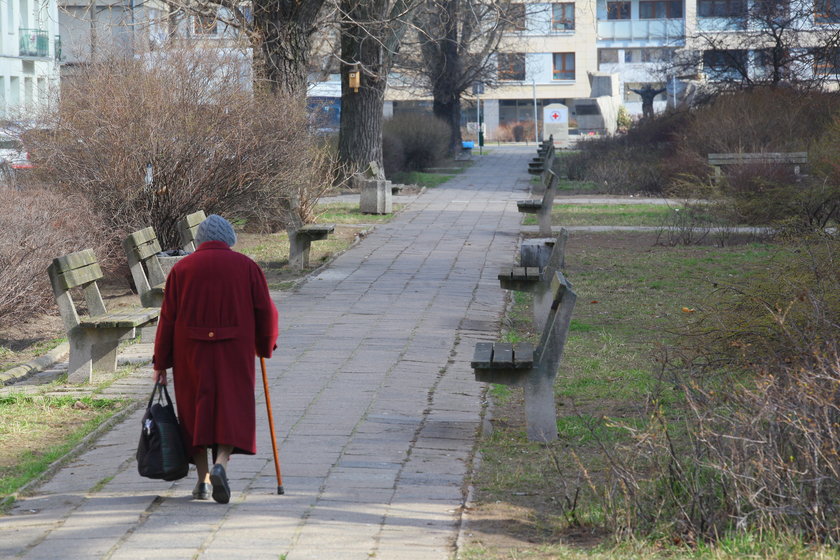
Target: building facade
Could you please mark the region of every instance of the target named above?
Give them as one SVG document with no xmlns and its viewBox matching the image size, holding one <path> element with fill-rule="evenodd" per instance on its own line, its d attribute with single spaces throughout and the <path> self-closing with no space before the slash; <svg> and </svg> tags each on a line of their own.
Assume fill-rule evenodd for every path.
<svg viewBox="0 0 840 560">
<path fill-rule="evenodd" d="M 44 104 L 58 87 L 58 61 L 61 56 L 61 45 L 58 28 L 58 11 L 56 0 L 4 0 L 0 5 L 0 118 L 18 123 L 26 123 L 32 120 L 40 104 Z"/>
</svg>

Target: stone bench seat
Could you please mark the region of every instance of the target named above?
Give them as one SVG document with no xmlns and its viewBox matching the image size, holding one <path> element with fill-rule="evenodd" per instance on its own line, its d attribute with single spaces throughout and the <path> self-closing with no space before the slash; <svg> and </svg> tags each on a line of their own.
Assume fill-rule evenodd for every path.
<svg viewBox="0 0 840 560">
<path fill-rule="evenodd" d="M 335 229 L 335 224 L 308 224 L 299 229 L 297 232 L 299 236 L 303 236 L 307 238 L 311 241 L 322 240 L 327 238 Z"/>
<path fill-rule="evenodd" d="M 309 259 L 311 242 L 327 239 L 330 234 L 334 232 L 335 228 L 335 224 L 308 224 L 302 226 L 297 229 L 291 229 L 288 231 L 289 235 L 290 251 L 289 262 L 292 267 L 299 270 L 309 267 Z"/>
</svg>

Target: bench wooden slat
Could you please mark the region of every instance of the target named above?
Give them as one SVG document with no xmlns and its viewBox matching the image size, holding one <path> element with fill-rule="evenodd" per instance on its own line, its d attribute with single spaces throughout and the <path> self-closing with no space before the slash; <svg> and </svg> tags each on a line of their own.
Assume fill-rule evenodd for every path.
<svg viewBox="0 0 840 560">
<path fill-rule="evenodd" d="M 84 267 L 99 262 L 92 249 L 84 249 L 84 250 L 66 255 L 53 259 L 54 264 L 57 272 L 62 273 L 75 269 Z"/>
<path fill-rule="evenodd" d="M 802 152 L 782 153 L 776 152 L 770 152 L 766 153 L 712 153 L 708 154 L 708 160 L 711 165 L 743 164 L 752 163 L 780 163 L 803 164 L 808 162 L 808 152 Z"/>
<path fill-rule="evenodd" d="M 525 200 L 521 201 L 517 201 L 517 207 L 520 212 L 530 213 L 534 213 L 538 211 L 542 206 L 542 202 L 538 200 Z"/>
<path fill-rule="evenodd" d="M 140 326 L 156 319 L 159 316 L 160 308 L 141 308 L 122 311 L 119 310 L 95 317 L 84 317 L 80 318 L 80 326 L 84 328 L 128 328 Z"/>
<path fill-rule="evenodd" d="M 513 350 L 515 367 L 518 369 L 528 369 L 533 367 L 534 357 L 534 346 L 529 343 L 518 343 L 514 345 Z"/>
<path fill-rule="evenodd" d="M 205 211 L 201 210 L 187 215 L 183 219 L 183 221 L 188 227 L 193 228 L 197 227 L 199 225 L 206 219 Z"/>
<path fill-rule="evenodd" d="M 493 348 L 492 368 L 506 369 L 514 367 L 514 362 L 513 345 L 508 343 L 496 343 Z"/>
<path fill-rule="evenodd" d="M 480 342 L 475 345 L 473 361 L 471 363 L 471 367 L 477 369 L 486 369 L 491 366 L 493 353 L 493 343 L 487 342 Z"/>
<path fill-rule="evenodd" d="M 57 279 L 61 289 L 66 290 L 94 282 L 102 278 L 103 274 L 99 263 L 95 262 L 83 267 L 62 271 L 58 269 Z"/>
</svg>

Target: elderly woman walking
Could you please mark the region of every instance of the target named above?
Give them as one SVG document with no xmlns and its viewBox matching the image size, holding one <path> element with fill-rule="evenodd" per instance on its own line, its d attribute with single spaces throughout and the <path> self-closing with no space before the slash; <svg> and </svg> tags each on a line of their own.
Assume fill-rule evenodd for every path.
<svg viewBox="0 0 840 560">
<path fill-rule="evenodd" d="M 198 481 L 192 494 L 195 499 L 209 499 L 210 495 L 218 503 L 229 503 L 230 491 L 226 470 L 231 453 L 255 454 L 255 356 L 269 358 L 276 347 L 278 332 L 278 313 L 270 297 L 264 274 L 257 264 L 247 257 L 232 250 L 236 236 L 231 224 L 220 216 L 211 214 L 198 228 L 195 239 L 197 250 L 174 265 L 167 278 L 156 338 L 153 358 L 156 381 L 166 384 L 168 368 L 172 368 L 179 417 L 191 461 L 196 465 Z M 209 467 L 207 450 L 212 450 L 214 464 Z"/>
</svg>

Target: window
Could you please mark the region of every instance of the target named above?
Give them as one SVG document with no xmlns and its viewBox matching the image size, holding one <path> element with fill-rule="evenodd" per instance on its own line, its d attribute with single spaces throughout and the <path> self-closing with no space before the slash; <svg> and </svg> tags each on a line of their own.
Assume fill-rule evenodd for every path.
<svg viewBox="0 0 840 560">
<path fill-rule="evenodd" d="M 630 19 L 631 15 L 631 2 L 625 1 L 621 1 L 617 2 L 607 2 L 607 20 L 619 20 Z"/>
<path fill-rule="evenodd" d="M 498 79 L 504 81 L 525 81 L 525 55 L 522 53 L 501 53 L 497 55 L 498 73 Z"/>
<path fill-rule="evenodd" d="M 812 53 L 814 57 L 814 73 L 821 76 L 831 74 L 840 74 L 840 47 L 830 47 L 821 49 L 814 49 Z"/>
<path fill-rule="evenodd" d="M 552 31 L 570 31 L 575 29 L 575 3 L 552 3 Z"/>
<path fill-rule="evenodd" d="M 553 80 L 575 80 L 575 53 L 555 53 L 553 57 Z"/>
<path fill-rule="evenodd" d="M 194 27 L 194 33 L 197 35 L 217 35 L 217 19 L 215 16 L 203 15 L 198 15 L 193 17 Z"/>
<path fill-rule="evenodd" d="M 746 75 L 748 55 L 747 50 L 711 50 L 703 52 L 703 64 L 704 70 L 712 80 L 737 80 Z"/>
<path fill-rule="evenodd" d="M 639 2 L 640 19 L 674 19 L 683 17 L 683 7 L 682 0 L 644 0 Z"/>
<path fill-rule="evenodd" d="M 698 12 L 700 17 L 742 17 L 746 15 L 746 2 L 743 0 L 699 0 L 698 5 Z"/>
<path fill-rule="evenodd" d="M 829 23 L 840 23 L 840 0 L 815 0 L 815 22 L 820 24 Z"/>
<path fill-rule="evenodd" d="M 618 49 L 598 49 L 598 58 L 599 64 L 617 64 L 619 61 L 619 53 Z"/>
<path fill-rule="evenodd" d="M 507 20 L 512 29 L 519 31 L 526 30 L 526 13 L 525 4 L 519 3 L 512 3 L 508 6 L 507 13 Z"/>
</svg>

